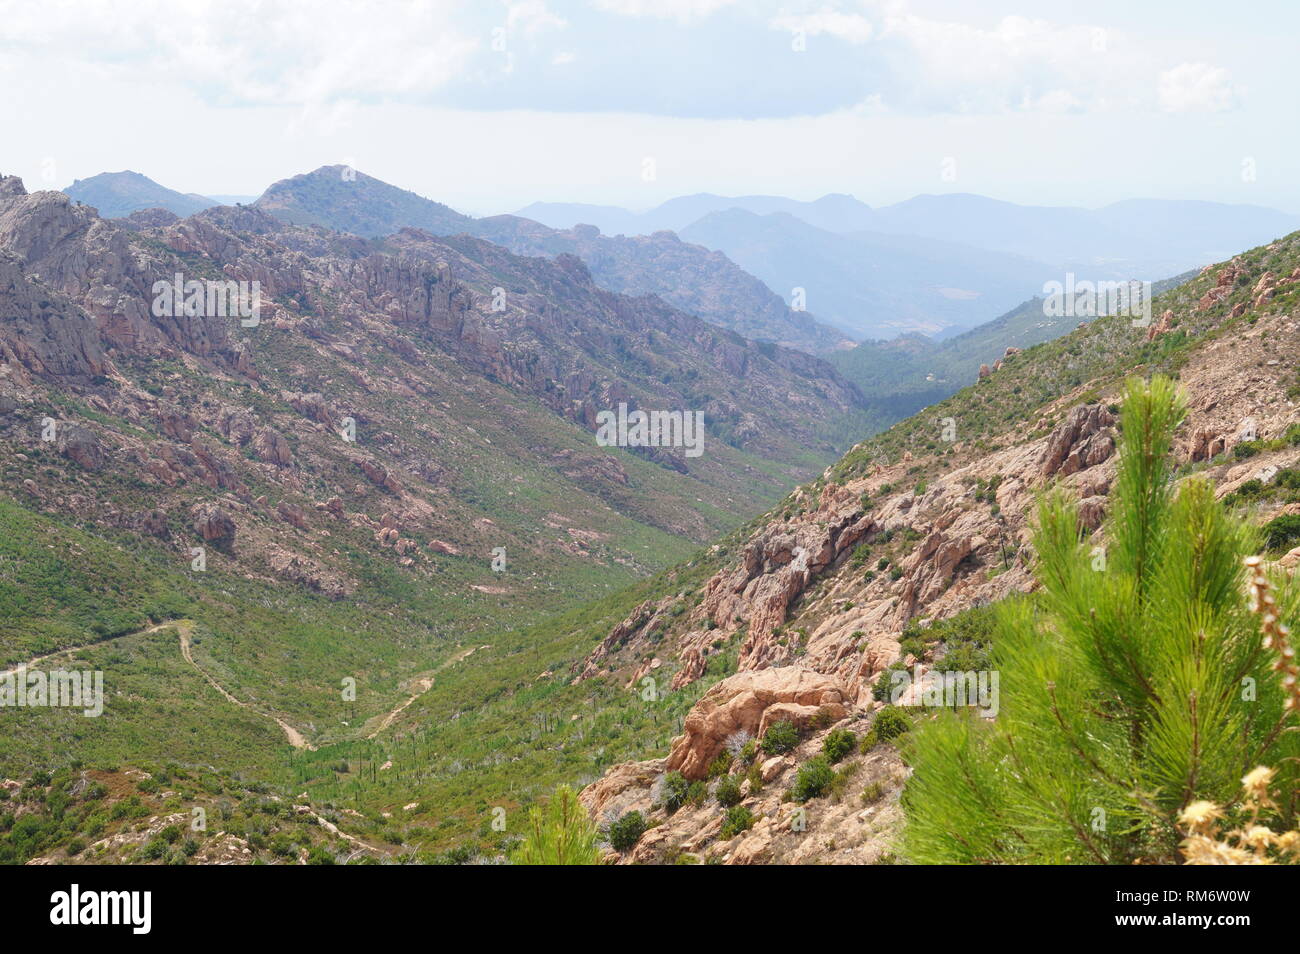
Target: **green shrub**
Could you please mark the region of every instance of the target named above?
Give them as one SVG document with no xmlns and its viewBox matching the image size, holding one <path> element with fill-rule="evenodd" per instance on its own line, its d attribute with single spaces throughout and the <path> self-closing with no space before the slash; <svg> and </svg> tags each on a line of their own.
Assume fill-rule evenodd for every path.
<svg viewBox="0 0 1300 954">
<path fill-rule="evenodd" d="M 1061 488 L 1041 498 L 1033 541 L 1038 598 L 1000 606 L 992 658 L 1003 689 L 995 722 L 944 711 L 922 723 L 909 735 L 904 856 L 916 864 L 1180 864 L 1189 829 L 1179 816 L 1194 801 L 1232 806 L 1240 797 L 1242 772 L 1259 765 L 1273 768 L 1277 791 L 1300 791 L 1300 714 L 1286 707 L 1287 691 L 1272 669 L 1279 655 L 1261 646 L 1261 618 L 1246 600 L 1245 558 L 1255 552 L 1256 533 L 1225 511 L 1208 479 L 1171 480 L 1174 436 L 1187 411 L 1171 380 L 1157 376 L 1148 384 L 1130 381 L 1123 406 L 1118 463 L 1106 530 L 1106 571 L 1092 569 L 1092 540 L 1080 537 L 1077 497 Z M 1277 577 L 1264 613 L 1292 625 L 1300 611 L 1300 591 L 1293 580 Z M 1284 831 L 1296 826 L 1297 802 L 1289 798 L 1276 806 L 1273 827 Z M 1232 824 L 1251 824 L 1250 815 L 1232 809 Z M 1293 531 L 1279 526 L 1274 544 Z"/>
<path fill-rule="evenodd" d="M 630 811 L 609 826 L 608 833 L 609 842 L 614 849 L 621 853 L 632 849 L 649 826 L 639 811 Z"/>
<path fill-rule="evenodd" d="M 307 862 L 310 865 L 333 865 L 336 863 L 333 854 L 320 845 L 315 845 L 308 851 Z"/>
<path fill-rule="evenodd" d="M 893 674 L 897 672 L 907 672 L 907 667 L 900 661 L 893 664 L 881 673 L 872 687 L 872 694 L 875 701 L 888 701 L 893 685 Z"/>
<path fill-rule="evenodd" d="M 740 784 L 735 776 L 727 775 L 720 779 L 715 790 L 715 796 L 718 802 L 724 807 L 730 807 L 739 803 L 742 799 Z"/>
<path fill-rule="evenodd" d="M 761 744 L 762 751 L 769 755 L 778 755 L 790 752 L 799 744 L 800 733 L 792 721 L 779 721 L 772 724 L 764 735 Z"/>
<path fill-rule="evenodd" d="M 724 749 L 713 761 L 708 768 L 707 778 L 712 779 L 728 774 L 732 763 L 732 755 L 728 750 Z"/>
<path fill-rule="evenodd" d="M 683 777 L 680 772 L 673 771 L 666 774 L 663 779 L 660 803 L 669 815 L 673 814 L 688 801 L 690 789 L 690 782 Z"/>
<path fill-rule="evenodd" d="M 737 805 L 727 809 L 720 832 L 721 839 L 727 840 L 751 828 L 756 820 L 752 812 L 746 805 Z"/>
<path fill-rule="evenodd" d="M 892 705 L 884 707 L 877 715 L 872 726 L 877 742 L 887 742 L 907 732 L 911 727 L 911 721 L 901 708 Z"/>
<path fill-rule="evenodd" d="M 835 772 L 825 757 L 819 755 L 810 759 L 801 766 L 791 791 L 794 800 L 801 803 L 819 797 L 827 792 L 835 780 Z"/>
<path fill-rule="evenodd" d="M 1292 548 L 1300 539 L 1300 514 L 1284 514 L 1266 523 L 1262 530 L 1265 548 L 1271 549 Z"/>
<path fill-rule="evenodd" d="M 857 737 L 853 731 L 846 729 L 833 729 L 825 738 L 823 742 L 823 752 L 831 764 L 837 763 L 854 749 L 857 743 Z"/>
</svg>

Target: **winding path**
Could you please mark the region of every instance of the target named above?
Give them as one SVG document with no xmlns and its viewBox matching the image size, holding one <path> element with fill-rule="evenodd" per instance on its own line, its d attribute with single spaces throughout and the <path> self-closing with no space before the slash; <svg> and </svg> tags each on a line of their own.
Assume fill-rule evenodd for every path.
<svg viewBox="0 0 1300 954">
<path fill-rule="evenodd" d="M 317 747 L 310 743 L 298 730 L 283 719 L 237 698 L 196 662 L 192 654 L 193 619 L 181 619 L 168 621 L 128 633 L 81 645 L 66 647 L 34 658 L 26 663 L 0 671 L 0 677 L 11 675 L 22 669 L 29 669 L 46 660 L 80 651 L 112 640 L 133 636 L 149 635 L 174 626 L 178 633 L 180 650 L 184 659 L 211 686 L 229 702 L 274 721 L 284 733 L 290 745 L 296 749 L 314 751 Z M 390 727 L 401 713 L 432 687 L 436 674 L 467 658 L 479 649 L 486 649 L 491 647 L 484 645 L 464 650 L 448 659 L 429 675 L 418 679 L 412 685 L 417 689 L 412 695 L 379 718 L 378 725 L 364 737 L 372 740 L 382 731 Z"/>
<path fill-rule="evenodd" d="M 117 639 L 133 636 L 149 635 L 174 626 L 178 633 L 181 653 L 186 662 L 229 702 L 276 722 L 285 734 L 289 743 L 296 749 L 316 750 L 314 746 L 295 728 L 279 717 L 262 711 L 249 703 L 239 700 L 196 663 L 192 654 L 192 637 L 194 622 L 188 618 L 168 621 L 138 630 L 79 646 L 66 647 L 34 658 L 26 663 L 0 671 L 0 677 L 11 675 L 22 669 L 29 669 L 46 660 L 76 652 Z"/>
<path fill-rule="evenodd" d="M 235 697 L 194 661 L 192 654 L 192 640 L 193 622 L 189 620 L 178 620 L 173 622 L 178 631 L 182 656 L 205 680 L 225 698 L 236 705 L 275 721 L 284 732 L 290 744 L 297 749 L 315 750 L 315 746 L 309 743 L 301 733 L 278 716 L 263 712 L 259 709 Z"/>
<path fill-rule="evenodd" d="M 366 739 L 373 739 L 382 731 L 390 726 L 400 714 L 422 695 L 432 688 L 436 674 L 444 670 L 450 666 L 467 658 L 479 649 L 486 649 L 491 647 L 490 646 L 472 647 L 457 654 L 446 661 L 435 670 L 433 674 L 419 679 L 413 684 L 418 690 L 404 702 L 395 707 L 382 717 L 377 727 L 366 735 Z"/>
</svg>

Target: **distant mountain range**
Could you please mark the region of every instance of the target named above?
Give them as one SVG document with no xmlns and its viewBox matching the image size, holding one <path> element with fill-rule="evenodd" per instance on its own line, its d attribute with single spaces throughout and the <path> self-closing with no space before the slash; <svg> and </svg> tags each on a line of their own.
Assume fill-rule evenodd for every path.
<svg viewBox="0 0 1300 954">
<path fill-rule="evenodd" d="M 1057 274 L 1044 264 L 1024 258 L 945 241 L 870 232 L 836 233 L 814 226 L 786 212 L 759 214 L 736 208 L 710 213 L 680 232 L 683 239 L 723 253 L 793 302 L 802 295 L 804 307 L 857 339 L 880 339 L 916 331 L 934 337 L 975 326 L 1015 306 Z"/>
<path fill-rule="evenodd" d="M 920 195 L 900 203 L 874 208 L 848 195 L 830 194 L 809 203 L 776 196 L 725 197 L 708 193 L 675 198 L 641 214 L 614 207 L 563 203 L 533 203 L 517 213 L 559 229 L 587 222 L 607 233 L 646 234 L 663 228 L 681 232 L 711 213 L 739 209 L 761 216 L 782 212 L 820 229 L 843 233 L 867 231 L 954 242 L 1028 258 L 1058 268 L 1087 269 L 1091 278 L 1156 280 L 1226 258 L 1245 247 L 1274 239 L 1300 227 L 1300 216 L 1258 206 L 1184 200 L 1133 199 L 1093 210 L 1073 207 L 1029 206 L 963 193 Z"/>
<path fill-rule="evenodd" d="M 853 348 L 835 353 L 829 361 L 846 378 L 870 396 L 874 406 L 891 419 L 902 419 L 949 397 L 961 389 L 977 381 L 981 365 L 995 366 L 1010 349 L 1024 350 L 1066 335 L 1084 322 L 1077 316 L 1049 314 L 1041 297 L 1033 297 L 995 319 L 956 336 L 937 341 L 918 334 L 901 335 L 891 340 L 864 341 Z M 1196 269 L 1152 284 L 1151 294 L 1158 295 L 1174 289 L 1197 276 Z"/>
<path fill-rule="evenodd" d="M 438 236 L 469 234 L 497 243 L 518 254 L 552 257 L 566 252 L 582 259 L 600 286 L 627 295 L 656 294 L 675 307 L 750 338 L 824 355 L 845 349 L 854 339 L 869 342 L 917 333 L 937 341 L 966 332 L 1012 310 L 1070 271 L 1089 279 L 1165 279 L 1300 227 L 1300 217 L 1256 206 L 1189 201 L 1131 200 L 1096 209 L 1026 206 L 968 194 L 926 195 L 877 209 L 841 193 L 806 202 L 777 196 L 683 195 L 641 214 L 610 206 L 535 202 L 517 214 L 475 219 L 448 206 L 339 165 L 276 182 L 254 204 L 285 223 L 323 226 L 375 239 L 414 227 Z M 218 203 L 218 199 L 169 189 L 137 173 L 121 171 L 76 181 L 66 194 L 112 218 L 161 207 L 183 217 Z"/>
<path fill-rule="evenodd" d="M 72 185 L 62 191 L 71 198 L 81 203 L 96 208 L 102 218 L 124 218 L 137 211 L 153 208 L 163 208 L 183 218 L 222 203 L 215 199 L 196 194 L 181 193 L 165 187 L 143 175 L 132 171 L 114 173 L 102 173 L 83 180 L 75 180 Z"/>
<path fill-rule="evenodd" d="M 850 344 L 845 335 L 817 322 L 812 315 L 791 309 L 768 287 L 718 252 L 681 242 L 671 233 L 631 238 L 605 238 L 593 229 L 556 230 L 516 215 L 477 219 L 344 166 L 331 166 L 273 183 L 255 205 L 284 222 L 319 225 L 377 239 L 407 228 L 418 228 L 435 235 L 471 234 L 498 244 L 518 254 L 551 258 L 567 252 L 583 260 L 600 286 L 627 295 L 657 294 L 669 304 L 752 339 L 776 343 L 817 354 Z"/>
</svg>

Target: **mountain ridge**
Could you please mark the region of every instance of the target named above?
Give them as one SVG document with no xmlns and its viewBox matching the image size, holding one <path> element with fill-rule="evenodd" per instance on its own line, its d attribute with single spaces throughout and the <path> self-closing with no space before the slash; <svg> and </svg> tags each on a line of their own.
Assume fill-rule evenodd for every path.
<svg viewBox="0 0 1300 954">
<path fill-rule="evenodd" d="M 465 233 L 493 241 L 518 254 L 550 257 L 566 252 L 584 259 L 598 281 L 611 290 L 629 294 L 657 294 L 676 307 L 748 336 L 821 354 L 847 343 L 843 335 L 818 323 L 810 315 L 793 311 L 777 296 L 722 256 L 656 235 L 643 240 L 609 239 L 586 230 L 558 231 L 514 216 L 475 219 L 346 167 L 332 166 L 271 184 L 256 206 L 286 221 L 324 225 L 374 238 L 411 226 L 442 235 Z"/>
<path fill-rule="evenodd" d="M 62 191 L 73 199 L 99 209 L 103 218 L 124 218 L 137 211 L 153 208 L 163 208 L 183 218 L 218 204 L 216 200 L 196 194 L 183 194 L 162 186 L 142 174 L 126 170 L 118 173 L 102 173 L 83 180 L 76 180 Z"/>
</svg>

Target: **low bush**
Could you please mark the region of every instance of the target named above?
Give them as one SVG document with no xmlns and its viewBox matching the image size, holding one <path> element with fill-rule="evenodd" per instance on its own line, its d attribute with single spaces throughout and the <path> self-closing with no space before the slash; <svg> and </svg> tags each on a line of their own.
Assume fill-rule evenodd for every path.
<svg viewBox="0 0 1300 954">
<path fill-rule="evenodd" d="M 718 802 L 724 807 L 730 807 L 738 804 L 742 799 L 740 784 L 735 776 L 727 775 L 720 779 L 715 790 L 715 796 Z"/>
<path fill-rule="evenodd" d="M 746 805 L 736 805 L 727 810 L 720 832 L 720 837 L 725 840 L 750 829 L 756 820 L 752 812 Z"/>
<path fill-rule="evenodd" d="M 621 853 L 631 849 L 649 827 L 639 811 L 630 811 L 609 826 L 608 835 L 611 846 L 617 851 Z"/>
<path fill-rule="evenodd" d="M 849 729 L 834 729 L 826 736 L 823 742 L 823 752 L 831 764 L 836 763 L 853 751 L 857 743 L 857 736 Z"/>
<path fill-rule="evenodd" d="M 779 721 L 770 726 L 764 735 L 761 744 L 762 751 L 769 755 L 778 755 L 787 753 L 793 750 L 799 743 L 799 732 L 793 723 L 788 721 Z"/>
<path fill-rule="evenodd" d="M 804 802 L 821 796 L 827 792 L 835 780 L 835 773 L 824 756 L 817 756 L 802 764 L 790 794 L 796 802 Z"/>
</svg>

